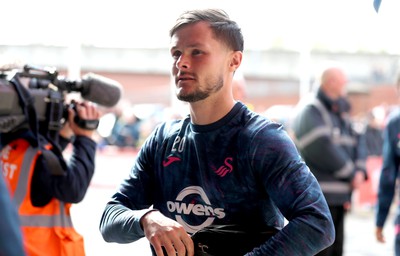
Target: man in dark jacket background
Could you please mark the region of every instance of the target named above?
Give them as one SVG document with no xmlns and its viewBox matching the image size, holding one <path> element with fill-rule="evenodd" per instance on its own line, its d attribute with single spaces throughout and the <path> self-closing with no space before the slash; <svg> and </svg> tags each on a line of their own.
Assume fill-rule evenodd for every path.
<svg viewBox="0 0 400 256">
<path fill-rule="evenodd" d="M 336 236 L 334 244 L 317 255 L 332 255 L 339 256 L 343 254 L 344 231 L 344 220 L 346 211 L 350 205 L 352 190 L 359 187 L 366 178 L 366 170 L 365 166 L 366 154 L 364 140 L 353 129 L 349 114 L 350 110 L 350 105 L 346 97 L 346 89 L 347 79 L 342 69 L 337 67 L 329 67 L 322 72 L 319 88 L 314 96 L 300 101 L 292 125 L 296 144 L 304 160 L 316 177 L 328 202 L 335 226 Z"/>
</svg>

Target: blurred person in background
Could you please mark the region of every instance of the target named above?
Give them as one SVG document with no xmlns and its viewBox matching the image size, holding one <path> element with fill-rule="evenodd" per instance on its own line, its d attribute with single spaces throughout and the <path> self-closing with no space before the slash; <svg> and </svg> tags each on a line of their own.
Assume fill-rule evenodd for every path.
<svg viewBox="0 0 400 256">
<path fill-rule="evenodd" d="M 106 242 L 129 243 L 146 237 L 150 243 L 154 255 L 182 256 L 205 255 L 313 255 L 330 245 L 334 239 L 334 229 L 328 206 L 316 179 L 302 160 L 294 144 L 281 125 L 251 111 L 246 105 L 234 99 L 232 85 L 235 72 L 241 65 L 243 50 L 243 38 L 240 27 L 223 11 L 214 9 L 184 11 L 170 31 L 171 45 L 170 52 L 172 59 L 171 68 L 177 99 L 189 103 L 190 114 L 183 119 L 164 122 L 158 126 L 147 139 L 138 154 L 130 173 L 106 205 L 98 228 Z M 246 241 L 253 243 L 247 247 L 241 246 Z M 203 240 L 198 240 L 198 234 L 204 234 Z"/>
<path fill-rule="evenodd" d="M 240 70 L 237 70 L 234 77 L 233 78 L 232 84 L 233 96 L 234 99 L 241 102 L 246 105 L 249 109 L 254 111 L 254 105 L 249 102 L 247 102 L 247 83 L 245 78 L 243 74 Z"/>
<path fill-rule="evenodd" d="M 102 149 L 108 146 L 118 146 L 122 144 L 117 141 L 119 135 L 122 128 L 125 124 L 126 116 L 127 116 L 126 111 L 132 109 L 132 104 L 127 100 L 121 99 L 113 108 L 106 110 L 100 119 L 99 127 L 98 128 L 98 132 L 101 137 L 98 144 L 99 148 Z"/>
<path fill-rule="evenodd" d="M 245 103 L 245 101 L 247 97 L 247 88 L 246 81 L 244 77 L 243 73 L 238 70 L 239 71 L 236 71 L 232 84 L 233 96 L 234 99 L 243 103 Z"/>
<path fill-rule="evenodd" d="M 334 244 L 316 255 L 343 256 L 345 214 L 351 202 L 352 191 L 360 186 L 367 177 L 365 162 L 366 158 L 365 142 L 362 137 L 354 131 L 349 115 L 350 105 L 346 97 L 347 77 L 340 67 L 328 67 L 322 72 L 317 93 L 300 100 L 296 108 L 296 112 L 291 124 L 296 144 L 304 160 L 318 180 L 329 206 L 335 226 L 336 236 Z"/>
<path fill-rule="evenodd" d="M 381 156 L 382 154 L 383 136 L 383 126 L 380 120 L 377 116 L 375 109 L 373 109 L 367 113 L 366 121 L 366 125 L 364 133 L 366 133 L 365 134 L 368 156 Z"/>
<path fill-rule="evenodd" d="M 113 136 L 116 138 L 113 144 L 119 147 L 124 148 L 131 148 L 136 149 L 139 145 L 141 120 L 135 114 L 132 107 L 123 110 L 122 116 L 119 119 L 113 129 Z M 118 122 L 118 127 L 116 126 Z"/>
<path fill-rule="evenodd" d="M 390 111 L 383 133 L 383 149 L 382 151 L 383 163 L 379 179 L 377 204 L 376 215 L 376 229 L 375 233 L 377 241 L 384 243 L 386 240 L 383 231 L 384 226 L 390 210 L 399 180 L 400 154 L 400 109 L 397 108 Z M 395 220 L 395 235 L 395 255 L 400 256 L 400 205 L 398 205 Z M 400 76 L 399 74 L 396 82 L 397 86 L 397 91 L 400 92 Z"/>
</svg>

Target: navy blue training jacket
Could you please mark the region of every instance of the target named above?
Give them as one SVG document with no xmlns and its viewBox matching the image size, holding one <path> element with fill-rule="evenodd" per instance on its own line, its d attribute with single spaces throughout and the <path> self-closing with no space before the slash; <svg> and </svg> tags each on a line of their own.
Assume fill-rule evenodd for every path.
<svg viewBox="0 0 400 256">
<path fill-rule="evenodd" d="M 334 239 L 334 228 L 326 201 L 316 179 L 302 160 L 295 146 L 282 126 L 252 112 L 241 103 L 237 103 L 231 111 L 222 119 L 209 125 L 193 125 L 189 117 L 183 120 L 167 122 L 160 125 L 146 141 L 140 151 L 129 175 L 122 183 L 118 190 L 106 206 L 100 224 L 100 231 L 107 242 L 130 243 L 145 236 L 140 224 L 140 218 L 152 207 L 183 225 L 186 231 L 190 234 L 210 224 L 242 224 L 261 227 L 270 226 L 281 230 L 276 235 L 246 255 L 313 255 L 330 245 Z M 284 217 L 290 222 L 284 225 Z"/>
</svg>

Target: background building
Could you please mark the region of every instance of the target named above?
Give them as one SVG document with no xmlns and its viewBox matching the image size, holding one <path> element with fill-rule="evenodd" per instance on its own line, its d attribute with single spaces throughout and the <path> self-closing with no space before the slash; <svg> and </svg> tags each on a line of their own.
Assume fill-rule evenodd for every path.
<svg viewBox="0 0 400 256">
<path fill-rule="evenodd" d="M 304 63 L 300 52 L 278 49 L 269 50 L 247 50 L 244 62 L 241 68 L 247 83 L 247 101 L 253 105 L 255 110 L 261 112 L 274 105 L 295 105 L 303 91 L 312 88 L 317 70 L 328 60 L 339 62 L 347 72 L 350 84 L 349 89 L 350 98 L 353 104 L 353 114 L 364 113 L 381 104 L 393 105 L 397 103 L 397 95 L 394 85 L 397 72 L 400 68 L 400 56 L 395 54 L 362 52 L 352 53 L 314 50 L 308 53 L 308 71 L 304 71 Z M 159 104 L 170 106 L 174 98 L 170 77 L 170 56 L 167 48 L 150 49 L 107 48 L 83 46 L 78 49 L 80 65 L 76 79 L 88 72 L 93 72 L 114 79 L 123 85 L 124 89 L 123 98 L 134 104 Z M 11 56 L 17 56 L 22 63 L 43 67 L 48 66 L 57 68 L 61 74 L 68 74 L 71 55 L 77 55 L 68 47 L 36 45 L 14 46 L 10 45 L 0 46 L 0 52 L 5 52 Z M 305 80 L 303 72 L 308 74 Z"/>
</svg>

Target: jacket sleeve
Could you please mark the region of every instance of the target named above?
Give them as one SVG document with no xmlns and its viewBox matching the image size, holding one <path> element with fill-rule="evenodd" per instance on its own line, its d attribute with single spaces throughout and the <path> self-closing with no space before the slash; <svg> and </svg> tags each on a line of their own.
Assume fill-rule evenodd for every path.
<svg viewBox="0 0 400 256">
<path fill-rule="evenodd" d="M 301 159 L 294 144 L 282 129 L 284 128 L 279 128 L 268 131 L 260 136 L 258 135 L 253 141 L 250 155 L 254 155 L 254 164 L 262 168 L 253 167 L 260 171 L 264 187 L 273 201 L 288 221 L 284 228 L 265 243 L 245 256 L 268 255 L 314 255 L 333 243 L 335 236 L 335 232 L 330 212 L 324 196 L 316 179 L 309 169 Z M 268 138 L 268 141 L 263 141 L 263 138 Z"/>
<path fill-rule="evenodd" d="M 152 209 L 132 210 L 121 204 L 114 202 L 109 202 L 106 206 L 101 218 L 100 227 L 100 231 L 103 237 L 106 242 L 129 243 L 136 241 L 139 239 L 144 237 L 144 232 L 140 224 L 140 218 Z"/>
<path fill-rule="evenodd" d="M 152 196 L 154 186 L 152 182 L 152 175 L 155 148 L 157 147 L 156 135 L 157 128 L 150 137 L 146 140 L 138 154 L 134 164 L 128 177 L 123 181 L 118 190 L 113 196 L 111 200 L 107 203 L 102 215 L 99 228 L 104 240 L 108 242 L 127 243 L 133 242 L 145 236 L 144 232 L 140 224 L 140 220 L 143 215 L 152 210 L 151 207 L 154 202 Z"/>
<path fill-rule="evenodd" d="M 54 197 L 64 202 L 71 203 L 78 203 L 84 198 L 95 170 L 95 163 L 96 143 L 90 138 L 83 136 L 77 136 L 72 143 L 73 152 L 67 162 L 67 169 L 65 175 L 52 175 L 47 165 L 42 157 L 39 157 L 35 167 L 34 176 L 33 176 L 31 193 L 32 197 L 32 202 L 34 205 L 39 207 L 45 205 Z"/>
<path fill-rule="evenodd" d="M 398 155 L 396 151 L 399 141 L 398 134 L 400 133 L 399 130 L 400 125 L 399 118 L 389 121 L 384 130 L 383 154 L 383 163 L 379 181 L 378 192 L 377 217 L 376 222 L 376 226 L 383 227 L 389 212 L 389 210 L 393 200 L 395 192 L 396 181 L 398 173 L 398 167 L 400 163 Z"/>
</svg>

